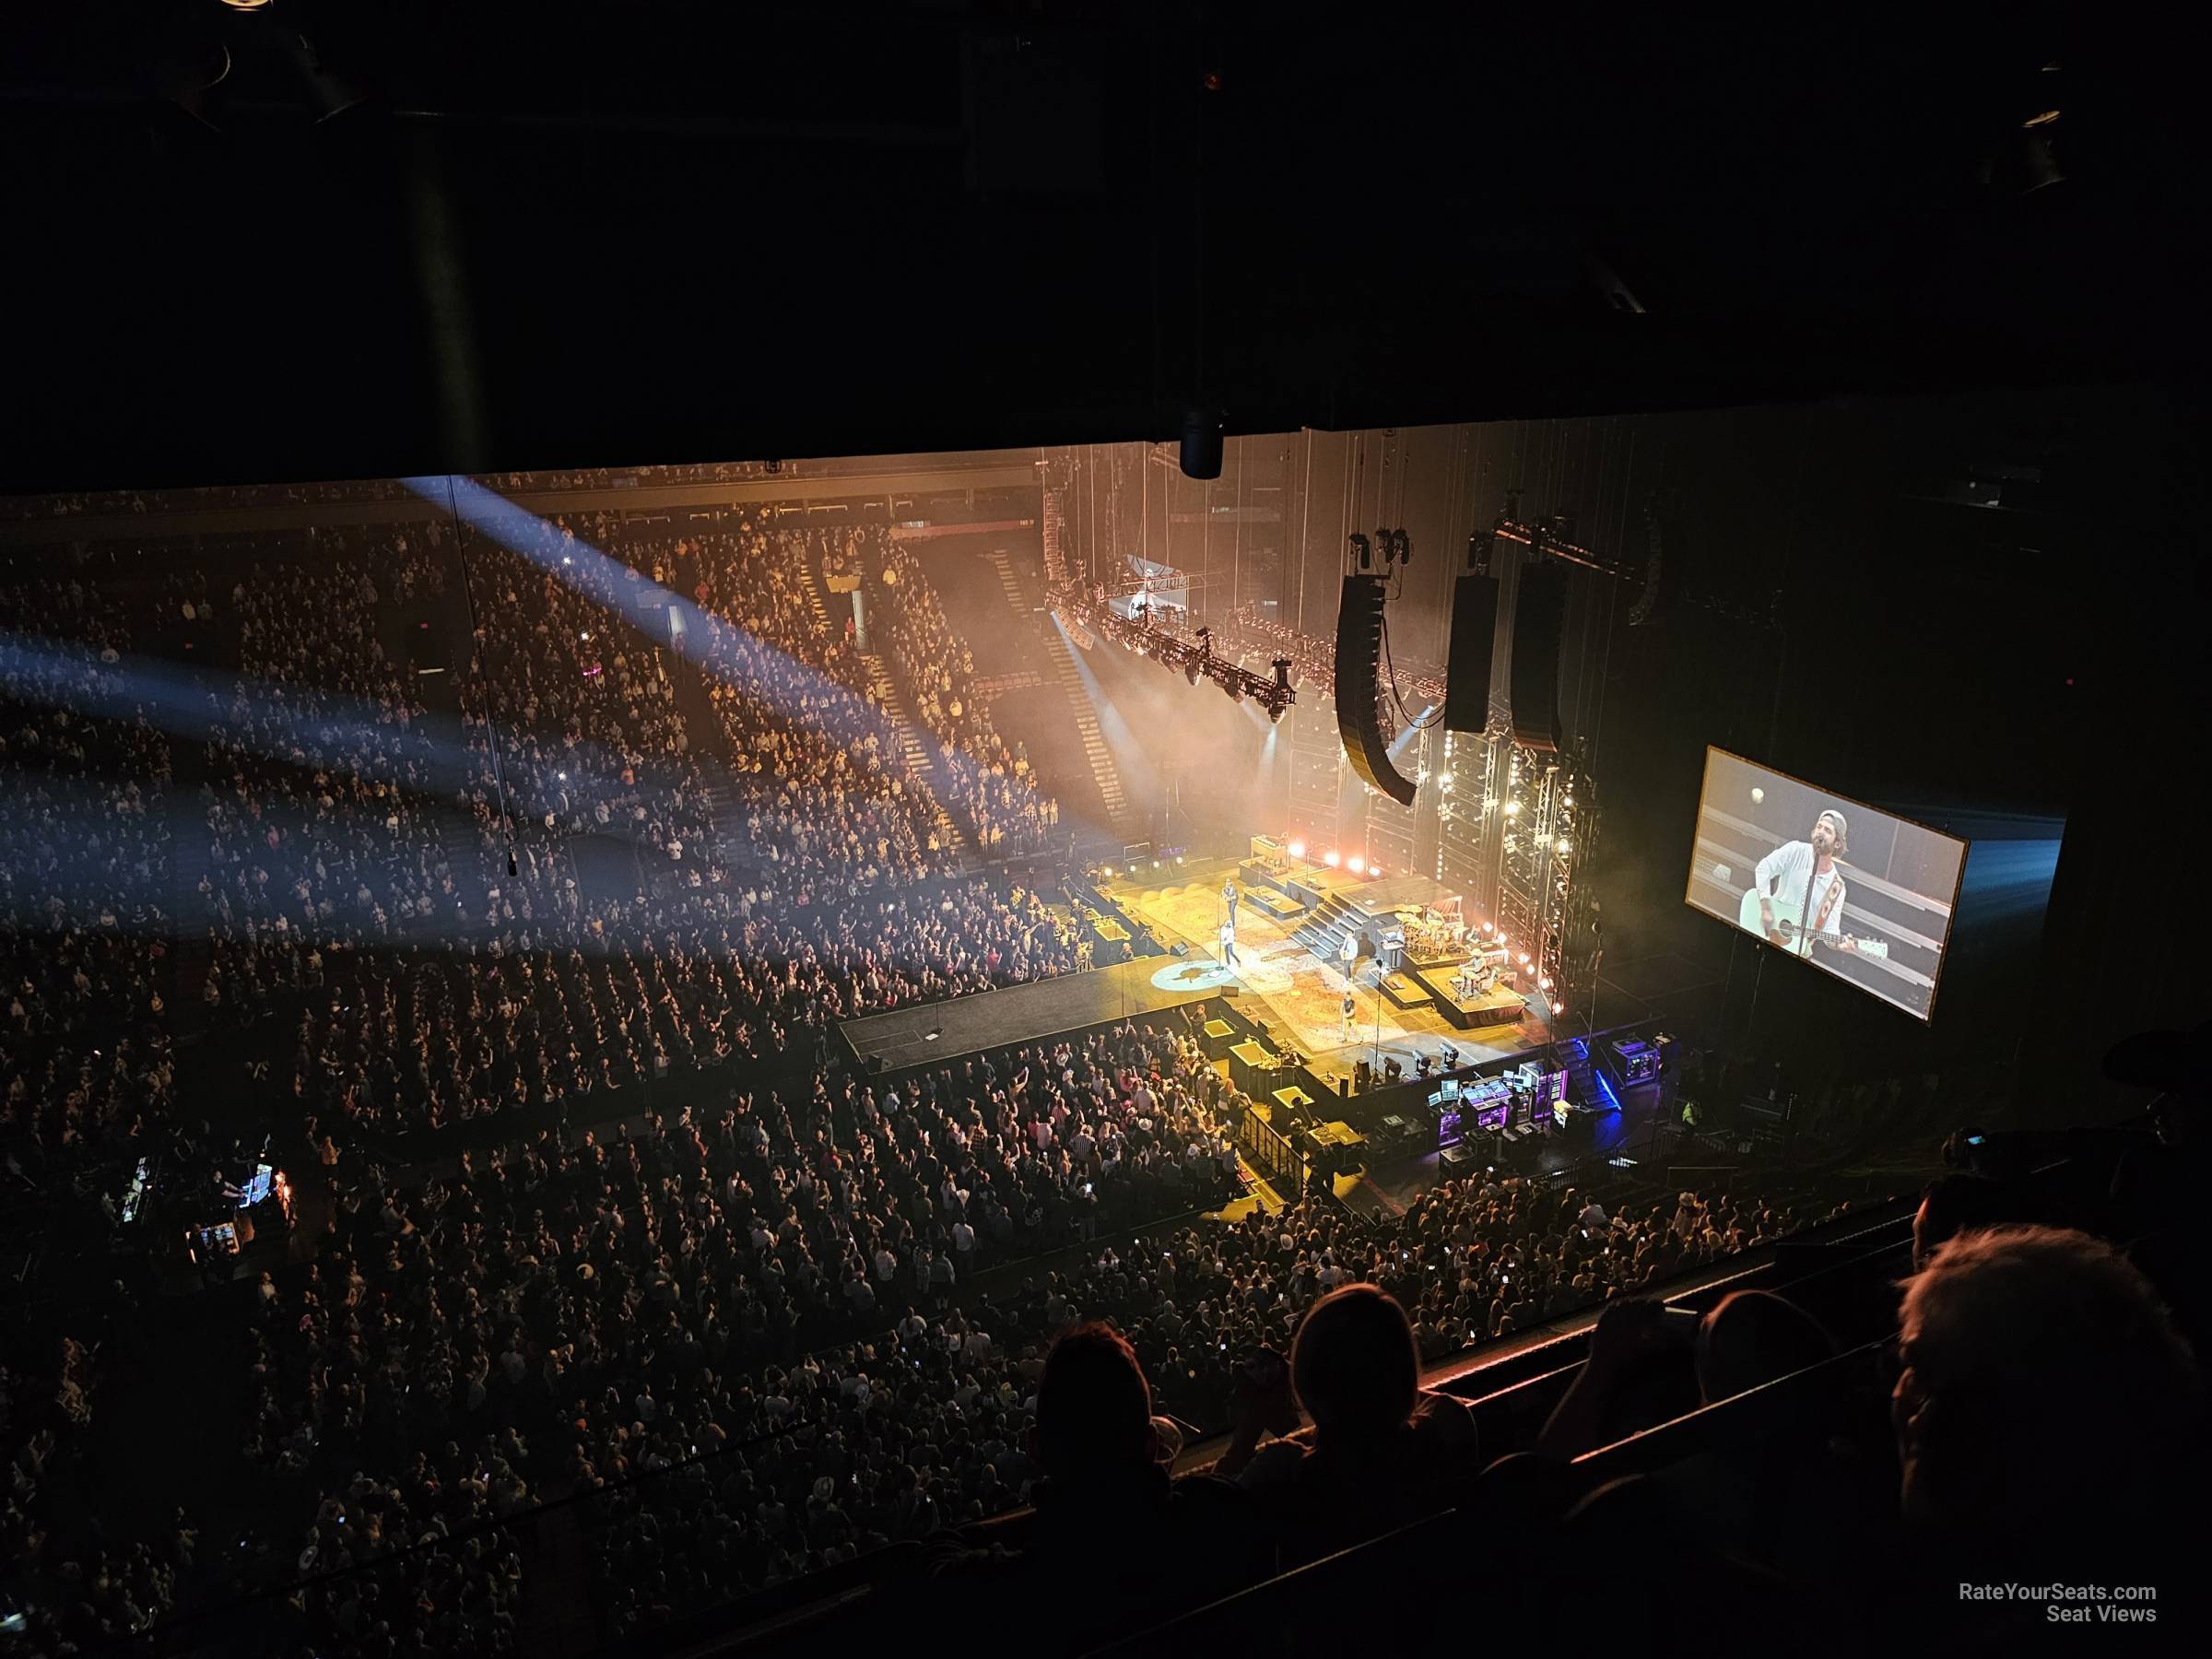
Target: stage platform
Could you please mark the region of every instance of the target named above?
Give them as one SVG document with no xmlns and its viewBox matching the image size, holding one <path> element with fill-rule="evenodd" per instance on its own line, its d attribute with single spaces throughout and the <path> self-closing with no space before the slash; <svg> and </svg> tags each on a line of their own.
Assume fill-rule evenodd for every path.
<svg viewBox="0 0 2212 1659">
<path fill-rule="evenodd" d="M 1522 1018 L 1526 1006 L 1520 994 L 1502 985 L 1473 998 L 1457 997 L 1453 988 L 1456 974 L 1452 969 L 1418 971 L 1410 977 L 1430 995 L 1436 1007 L 1453 1027 L 1466 1031 L 1512 1024 Z"/>
<path fill-rule="evenodd" d="M 1427 983 L 1403 972 L 1394 972 L 1382 979 L 1382 989 L 1394 1005 L 1405 1010 L 1435 1005 L 1437 999 L 1434 992 Z"/>
<path fill-rule="evenodd" d="M 1217 962 L 1194 954 L 1188 957 L 1147 957 L 1113 966 L 843 1021 L 838 1030 L 855 1056 L 865 1063 L 880 1058 L 884 1071 L 894 1072 L 1059 1036 L 1139 1015 L 1157 1013 L 1237 991 L 1238 982 Z"/>
<path fill-rule="evenodd" d="M 1248 899 L 1240 907 L 1235 979 L 1244 994 L 1241 1011 L 1269 1021 L 1273 1046 L 1296 1052 L 1324 1084 L 1352 1075 L 1359 1059 L 1380 1070 L 1393 1057 L 1411 1075 L 1422 1054 L 1440 1061 L 1443 1043 L 1451 1041 L 1467 1063 L 1518 1053 L 1552 1040 L 1541 1018 L 1517 996 L 1493 1009 L 1498 1022 L 1477 1030 L 1456 1027 L 1434 1003 L 1413 991 L 1414 1001 L 1401 1002 L 1412 982 L 1381 990 L 1371 960 L 1364 962 L 1351 983 L 1355 1014 L 1347 1030 L 1341 1007 L 1347 982 L 1341 961 L 1319 957 L 1294 935 L 1313 926 L 1314 913 L 1279 918 Z M 1114 878 L 1103 884 L 1124 912 L 1164 938 L 1187 942 L 1193 957 L 1214 953 L 1224 912 L 1219 892 L 1226 877 L 1250 893 L 1244 860 L 1192 858 L 1183 868 Z M 1390 905 L 1430 902 L 1442 889 L 1422 877 L 1372 879 L 1301 863 L 1292 867 L 1293 882 L 1328 901 L 1331 912 L 1372 914 Z"/>
<path fill-rule="evenodd" d="M 1430 877 L 1410 874 L 1378 878 L 1373 873 L 1358 873 L 1305 860 L 1285 861 L 1286 867 L 1278 870 L 1249 859 L 1239 862 L 1239 885 L 1248 890 L 1262 887 L 1290 900 L 1302 909 L 1317 908 L 1332 896 L 1354 903 L 1369 917 L 1385 912 L 1442 904 L 1453 896 L 1450 890 Z"/>
<path fill-rule="evenodd" d="M 1242 887 L 1242 902 L 1282 921 L 1295 922 L 1308 907 L 1304 902 L 1290 896 L 1278 889 L 1253 880 L 1247 880 Z"/>
</svg>

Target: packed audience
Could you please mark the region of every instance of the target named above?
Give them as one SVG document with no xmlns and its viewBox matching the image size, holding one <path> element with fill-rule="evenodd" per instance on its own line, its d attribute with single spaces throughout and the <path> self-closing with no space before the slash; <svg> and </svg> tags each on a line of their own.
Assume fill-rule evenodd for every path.
<svg viewBox="0 0 2212 1659">
<path fill-rule="evenodd" d="M 677 681 L 664 650 L 631 622 L 645 587 L 643 572 L 603 559 L 586 546 L 553 569 L 500 547 L 472 546 L 468 557 L 485 602 L 477 631 L 477 684 L 484 700 L 470 714 L 498 759 L 494 784 L 504 793 L 518 843 L 557 865 L 563 845 L 596 836 L 634 848 L 638 865 L 629 888 L 702 888 L 710 826 L 704 762 L 677 704 Z M 564 545 L 576 545 L 575 531 L 562 524 Z"/>
<path fill-rule="evenodd" d="M 701 571 L 692 593 L 719 624 L 709 634 L 708 691 L 726 736 L 742 818 L 743 841 L 727 856 L 746 871 L 747 890 L 758 904 L 782 897 L 804 903 L 818 888 L 847 894 L 945 873 L 956 864 L 956 852 L 934 828 L 934 805 L 905 762 L 896 730 L 849 631 L 830 629 L 807 599 L 803 566 L 824 556 L 832 535 L 843 546 L 844 532 L 771 529 L 747 524 L 734 533 L 680 546 L 675 564 L 680 571 Z"/>
<path fill-rule="evenodd" d="M 1226 1121 L 1241 1101 L 1175 1018 L 1053 1046 L 994 1054 L 884 1088 L 852 1077 L 797 1104 L 742 1094 L 728 1111 L 658 1120 L 641 1136 L 539 1140 L 517 1153 L 465 1159 L 453 1181 L 348 1197 L 335 1246 L 296 1293 L 271 1288 L 253 1459 L 274 1468 L 335 1475 L 388 1504 L 423 1485 L 477 1523 L 583 1492 L 602 1546 L 601 1610 L 613 1635 L 1020 1505 L 1039 1473 L 1024 1451 L 1044 1355 L 1057 1331 L 1103 1314 L 1126 1327 L 1166 1409 L 1204 1430 L 1230 1425 L 1240 1367 L 1292 1335 L 1313 1300 L 1360 1276 L 1415 1292 L 1445 1263 L 1467 1293 L 1555 1255 L 1561 1287 L 1590 1274 L 1584 1298 L 1637 1288 L 1733 1242 L 1725 1222 L 1786 1227 L 1786 1215 L 1717 1217 L 1690 1198 L 1637 1219 L 1600 1220 L 1601 1206 L 1504 1180 L 1443 1190 L 1381 1229 L 1318 1202 L 1237 1225 L 1206 1220 L 1089 1248 L 1085 1241 L 1223 1203 L 1240 1190 Z M 1073 1264 L 992 1286 L 998 1270 L 1072 1246 Z M 317 1487 L 318 1549 L 327 1543 L 347 1493 Z M 443 1473 L 428 1478 L 421 1448 L 441 1443 Z M 1555 1296 L 1523 1316 L 1565 1311 Z M 1513 1328 L 1502 1303 L 1490 1334 Z"/>
<path fill-rule="evenodd" d="M 1090 959 L 1072 918 L 1019 884 L 963 873 L 854 636 L 817 602 L 831 578 L 866 583 L 877 651 L 941 752 L 941 798 L 982 853 L 1028 853 L 1050 843 L 1056 809 L 974 693 L 975 667 L 910 547 L 877 530 L 788 528 L 768 509 L 693 530 L 573 514 L 545 558 L 425 523 L 252 537 L 0 567 L 1 971 L 8 979 L 0 1072 L 13 1192 L 67 1182 L 116 1223 L 120 1171 L 199 1136 L 177 1100 L 178 1051 L 279 1130 L 312 1197 L 316 1247 L 211 1303 L 245 1401 L 237 1458 L 258 1495 L 251 1646 L 370 1656 L 522 1651 L 534 1607 L 583 1612 L 609 1640 L 878 1552 L 919 1571 L 900 1606 L 1001 1605 L 1076 1647 L 1471 1496 L 1486 1448 L 1465 1406 L 1419 1390 L 1424 1366 L 1603 1302 L 1588 1363 L 1533 1446 L 1562 1459 L 1653 1420 L 1654 1400 L 1723 1400 L 1838 1351 L 1819 1322 L 1775 1298 L 1722 1302 L 1689 1345 L 1648 1297 L 1672 1277 L 1772 1243 L 1812 1212 L 1759 1196 L 1580 1193 L 1491 1171 L 1441 1182 L 1397 1212 L 1364 1218 L 1321 1196 L 1220 1216 L 1244 1191 L 1229 1132 L 1245 1103 L 1174 1017 L 888 1077 L 825 1063 L 837 1021 L 1080 970 Z M 2157 1450 L 2191 1432 L 2201 1406 L 2193 1364 L 2142 1276 L 2111 1250 L 1978 1186 L 1934 1194 L 1903 1314 L 1903 1521 L 1985 1533 L 2152 1499 Z M 133 1311 L 107 1301 L 97 1330 L 41 1321 L 0 1336 L 1 1546 L 30 1652 L 82 1650 L 218 1603 L 242 1568 L 202 1547 L 194 1506 L 143 1540 L 90 1532 L 106 1399 L 134 1385 Z M 1997 1479 L 1941 1402 L 1977 1399 L 2025 1440 L 2044 1389 L 2124 1402 L 2071 1478 L 2033 1459 Z M 1708 1529 L 1780 1574 L 1807 1571 L 1774 1529 L 1731 1512 Z M 1227 1431 L 1230 1451 L 1212 1475 L 1171 1480 L 1160 1460 L 1189 1437 Z M 1606 1509 L 1541 1522 L 1624 1554 Z M 1053 1616 L 1076 1582 L 1106 1604 L 1095 1621 Z M 1675 1394 L 1637 1381 L 1655 1355 L 1678 1367 Z"/>
<path fill-rule="evenodd" d="M 183 1520 L 159 1541 L 100 1541 L 81 1559 L 58 1559 L 51 1548 L 57 1519 L 81 1500 L 82 1466 L 93 1443 L 101 1367 L 93 1347 L 65 1335 L 40 1347 L 13 1334 L 0 1347 L 0 1444 L 8 1455 L 6 1494 L 0 1500 L 0 1559 L 16 1565 L 6 1590 L 9 1600 L 35 1595 L 42 1606 L 41 1635 L 67 1632 L 77 1639 L 125 1635 L 148 1630 L 175 1606 L 182 1579 L 192 1571 L 196 1535 Z"/>
<path fill-rule="evenodd" d="M 742 1093 L 728 1110 L 659 1119 L 640 1136 L 539 1138 L 515 1152 L 465 1157 L 453 1180 L 348 1195 L 331 1248 L 295 1287 L 264 1284 L 253 1367 L 260 1394 L 248 1458 L 305 1483 L 316 1512 L 308 1549 L 368 1539 L 351 1505 L 371 1497 L 406 1536 L 514 1513 L 547 1496 L 609 1488 L 595 1509 L 611 1559 L 653 1567 L 610 1579 L 606 1616 L 618 1630 L 707 1594 L 726 1596 L 837 1560 L 875 1537 L 921 1535 L 937 1515 L 985 1514 L 1018 1500 L 1023 1364 L 1066 1314 L 1056 1291 L 1031 1290 L 1001 1309 L 974 1290 L 994 1270 L 1122 1225 L 1220 1203 L 1234 1188 L 1218 1116 L 1227 1088 L 1178 1029 L 1131 1026 L 1049 1050 L 1016 1050 L 883 1088 L 851 1077 L 795 1102 Z M 826 1516 L 804 1446 L 839 1447 L 841 1515 Z M 629 1486 L 724 1447 L 698 1470 Z M 715 1509 L 728 1525 L 696 1525 L 695 1500 Z M 984 1399 L 1003 1419 L 981 1433 L 973 1418 Z"/>
<path fill-rule="evenodd" d="M 1225 1427 L 1240 1366 L 1262 1348 L 1286 1344 L 1314 1300 L 1347 1283 L 1370 1283 L 1384 1287 L 1406 1309 L 1424 1363 L 1662 1282 L 1674 1276 L 1786 1236 L 1810 1220 L 1786 1206 L 1701 1199 L 1694 1194 L 1612 1212 L 1597 1198 L 1491 1171 L 1432 1187 L 1395 1218 L 1369 1222 L 1335 1204 L 1309 1197 L 1276 1215 L 1255 1212 L 1236 1224 L 1187 1229 L 1170 1238 L 1141 1241 L 1065 1276 L 1064 1292 L 1083 1308 L 1111 1316 L 1135 1347 L 1162 1401 L 1211 1429 Z"/>
<path fill-rule="evenodd" d="M 25 1178 L 35 1182 L 71 1177 L 124 1156 L 142 1125 L 170 1113 L 174 1064 L 168 1008 L 168 923 L 172 911 L 170 743 L 140 708 L 119 665 L 133 642 L 129 612 L 102 589 L 86 559 L 11 560 L 0 573 L 0 602 L 11 625 L 0 638 L 0 1138 Z"/>
<path fill-rule="evenodd" d="M 604 907 L 590 924 L 637 942 L 622 952 L 577 942 L 471 958 L 441 952 L 356 963 L 352 1001 L 326 998 L 300 1013 L 288 1062 L 298 1104 L 323 1123 L 389 1147 L 392 1135 L 536 1107 L 544 1119 L 589 1123 L 635 1111 L 648 1084 L 704 1084 L 738 1061 L 815 1056 L 838 1021 L 1075 969 L 1083 959 L 1068 925 L 1031 893 L 966 881 L 835 912 L 715 918 L 671 902 Z"/>
<path fill-rule="evenodd" d="M 335 505 L 407 500 L 412 493 L 404 482 L 387 479 L 330 481 L 295 485 L 212 487 L 170 489 L 87 491 L 0 498 L 0 516 L 21 520 L 150 515 L 229 509 Z M 760 461 L 627 468 L 505 473 L 480 477 L 476 481 L 508 495 L 606 490 L 620 477 L 626 486 L 746 482 L 771 477 L 797 476 L 820 463 Z"/>
<path fill-rule="evenodd" d="M 899 595 L 887 632 L 920 721 L 941 745 L 949 795 L 985 853 L 996 856 L 1033 855 L 1053 845 L 1058 820 L 1057 802 L 1038 788 L 1026 755 L 1008 746 L 995 731 L 977 689 L 973 649 L 954 631 L 912 547 L 883 530 L 868 531 L 862 561 Z"/>
<path fill-rule="evenodd" d="M 613 488 L 616 478 L 625 480 L 625 487 L 746 482 L 770 477 L 799 476 L 818 463 L 789 461 L 744 462 L 641 466 L 618 469 L 575 469 L 564 471 L 510 472 L 484 477 L 478 481 L 510 495 Z"/>
<path fill-rule="evenodd" d="M 1230 1449 L 1206 1472 L 1169 1476 L 1159 1371 L 1116 1321 L 1085 1324 L 1060 1338 L 1042 1363 L 1034 1437 L 1047 1480 L 1032 1511 L 958 1529 L 930 1547 L 924 1571 L 845 1617 L 834 1637 L 865 1641 L 986 1599 L 1046 1651 L 1082 1652 L 1144 1630 L 1147 1652 L 1203 1653 L 1259 1629 L 1289 1653 L 1338 1653 L 1386 1621 L 1395 1642 L 1450 1642 L 1477 1617 L 1488 1629 L 1602 1649 L 1685 1645 L 1720 1652 L 2018 1652 L 2075 1623 L 2151 1623 L 2182 1652 L 2206 1624 L 2191 1535 L 2171 1524 L 2171 1503 L 2203 1471 L 2206 1393 L 2196 1359 L 2151 1276 L 2092 1230 L 2015 1218 L 2072 1208 L 2076 1220 L 2125 1231 L 2147 1218 L 2093 1180 L 2057 1193 L 1980 1177 L 1932 1186 L 1893 1321 L 1877 1313 L 1881 1256 L 1850 1279 L 1804 1284 L 1862 1337 L 1893 1328 L 1886 1379 L 1802 1305 L 1770 1289 L 1733 1289 L 1690 1315 L 1619 1283 L 1539 1434 L 1515 1433 L 1512 1395 L 1553 1393 L 1539 1376 L 1485 1408 L 1422 1389 L 1417 1318 L 1374 1277 L 1325 1291 L 1298 1320 L 1284 1350 L 1263 1347 L 1237 1368 Z M 1270 1573 L 1386 1536 L 1390 1543 L 1259 1601 L 1224 1599 Z M 1647 1446 L 1642 1431 L 1702 1406 L 1701 1435 Z M 1099 1591 L 1079 1629 L 1056 1617 L 1076 1575 Z M 1571 1461 L 1609 1444 L 1628 1453 L 1625 1477 Z M 2173 1239 L 2194 1230 L 2170 1214 L 2153 1230 Z M 1785 1406 L 1768 1406 L 1759 1392 L 1796 1384 Z M 2120 1162 L 2159 1157 L 2140 1137 Z M 2092 1179 L 2110 1156 L 2082 1146 Z M 1161 1623 L 1211 1604 L 1195 1623 Z"/>
<path fill-rule="evenodd" d="M 885 722 L 864 699 L 859 658 L 801 602 L 792 572 L 802 532 L 638 539 L 601 514 L 555 524 L 569 552 L 530 558 L 428 528 L 363 551 L 326 537 L 304 586 L 312 612 L 291 627 L 286 573 L 256 567 L 218 601 L 199 576 L 178 578 L 195 629 L 221 609 L 234 616 L 239 676 L 208 691 L 208 854 L 198 894 L 216 952 L 200 997 L 221 1030 L 262 1026 L 241 1057 L 258 1083 L 337 1133 L 390 1136 L 539 1106 L 560 1117 L 621 1109 L 609 1096 L 738 1060 L 814 1051 L 836 1019 L 1081 966 L 1070 927 L 1032 894 L 960 881 Z M 427 709 L 395 662 L 384 602 L 463 608 L 473 620 L 474 685 L 451 710 Z M 688 582 L 710 619 L 697 696 L 682 696 L 686 665 L 634 625 L 653 594 Z M 686 706 L 712 710 L 720 732 L 697 739 Z M 279 1022 L 269 1010 L 318 990 Z"/>
<path fill-rule="evenodd" d="M 218 535 L 18 559 L 0 571 L 0 749 L 12 786 L 1 794 L 0 945 L 9 986 L 1 1067 L 10 1175 L 40 1185 L 61 1175 L 120 1225 L 135 1160 L 209 1143 L 176 1109 L 174 1041 L 203 1036 L 197 1069 L 273 1124 L 303 1131 L 324 1169 L 437 1152 L 441 1133 L 468 1124 L 508 1141 L 540 1125 L 633 1117 L 644 1099 L 724 1102 L 746 1062 L 813 1061 L 838 1019 L 1077 969 L 1088 959 L 1068 919 L 1020 887 L 963 876 L 849 633 L 830 628 L 794 572 L 858 541 L 775 527 L 772 510 L 717 535 L 639 535 L 605 513 L 556 521 L 574 564 L 433 522 Z M 1095 1197 L 1032 1145 L 1009 1162 L 994 1116 L 988 1182 L 970 1215 L 876 1218 L 870 1253 L 938 1257 L 962 1273 L 1125 1204 L 1184 1203 L 1182 1171 L 1147 1146 L 1094 1172 Z M 492 1473 L 389 1458 L 390 1475 L 321 1485 L 304 1558 L 339 1565 L 497 1512 L 513 1498 Z M 294 1608 L 327 1640 L 375 1649 L 419 1599 L 501 1629 L 512 1556 L 477 1535 L 465 1574 L 435 1549 L 358 1598 Z M 372 1391 L 352 1380 L 312 1390 L 315 1421 L 265 1424 L 254 1456 L 305 1479 L 325 1417 L 343 1426 Z M 10 1538 L 51 1554 L 42 1509 L 67 1422 L 25 1439 Z M 158 1603 L 135 1563 L 130 1605 L 102 1602 L 121 1583 L 118 1559 L 68 1615 L 77 1635 L 139 1625 Z M 698 657 L 671 652 L 652 620 L 661 588 L 692 596 Z M 796 1302 L 798 1326 L 851 1305 L 835 1285 Z M 971 1135 L 926 1099 L 909 1106 L 963 1144 Z M 9 1348 L 10 1376 L 39 1376 L 40 1355 Z M 805 1169 L 788 1116 L 775 1120 L 793 1169 Z"/>
<path fill-rule="evenodd" d="M 396 480 L 346 480 L 296 485 L 216 487 L 168 489 L 83 491 L 39 496 L 0 496 L 0 516 L 18 520 L 152 515 L 229 508 L 341 504 L 406 500 L 409 491 Z"/>
</svg>

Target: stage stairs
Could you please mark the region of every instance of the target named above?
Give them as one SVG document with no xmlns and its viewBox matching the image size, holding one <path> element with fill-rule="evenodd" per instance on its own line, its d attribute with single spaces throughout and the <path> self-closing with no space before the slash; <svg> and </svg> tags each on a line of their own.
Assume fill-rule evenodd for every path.
<svg viewBox="0 0 2212 1659">
<path fill-rule="evenodd" d="M 1318 907 L 1290 935 L 1293 941 L 1322 960 L 1332 965 L 1341 965 L 1343 942 L 1347 935 L 1357 936 L 1366 933 L 1370 923 L 1366 915 L 1339 893 L 1326 893 Z"/>
<path fill-rule="evenodd" d="M 1601 1101 L 1603 1098 L 1597 1085 L 1594 1065 L 1587 1039 L 1571 1039 L 1560 1046 L 1559 1055 L 1568 1075 L 1567 1093 L 1569 1100 L 1577 1104 Z"/>
</svg>

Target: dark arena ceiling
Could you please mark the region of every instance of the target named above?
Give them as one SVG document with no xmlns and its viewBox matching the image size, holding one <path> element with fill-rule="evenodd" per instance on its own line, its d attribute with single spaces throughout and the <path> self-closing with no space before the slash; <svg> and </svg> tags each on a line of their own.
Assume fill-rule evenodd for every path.
<svg viewBox="0 0 2212 1659">
<path fill-rule="evenodd" d="M 9 10 L 0 45 L 10 191 L 14 336 L 1 488 L 33 490 L 888 451 L 1172 435 L 1192 403 L 1220 406 L 1231 432 L 1631 410 L 1900 391 L 2175 376 L 2202 360 L 2191 237 L 2201 138 L 2179 58 L 2110 7 L 1968 6 L 1720 19 L 1626 8 L 1597 20 L 1552 7 L 1241 6 L 1188 0 L 455 6 L 423 0 L 93 0 Z"/>
</svg>

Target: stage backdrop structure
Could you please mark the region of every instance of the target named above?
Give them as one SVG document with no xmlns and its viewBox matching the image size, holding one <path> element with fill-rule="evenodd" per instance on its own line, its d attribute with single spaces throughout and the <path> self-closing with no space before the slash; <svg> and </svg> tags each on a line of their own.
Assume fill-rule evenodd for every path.
<svg viewBox="0 0 2212 1659">
<path fill-rule="evenodd" d="M 1460 718 L 1432 735 L 1439 822 L 1434 873 L 1465 895 L 1471 921 L 1504 944 L 1523 979 L 1555 1019 L 1589 1018 L 1604 944 L 1590 880 L 1600 827 L 1588 724 L 1594 708 L 1560 699 L 1559 619 L 1570 582 L 1583 585 L 1589 604 L 1624 571 L 1575 543 L 1564 520 L 1525 521 L 1519 491 L 1509 490 L 1491 529 L 1467 542 L 1463 581 L 1479 578 L 1495 587 L 1492 648 L 1477 661 L 1488 677 L 1481 729 L 1466 730 L 1476 688 L 1455 683 L 1452 696 Z M 1531 584 L 1544 591 L 1539 604 L 1522 603 Z M 1533 618 L 1539 635 L 1528 638 L 1524 626 Z M 1454 639 L 1454 671 L 1462 653 Z"/>
</svg>

